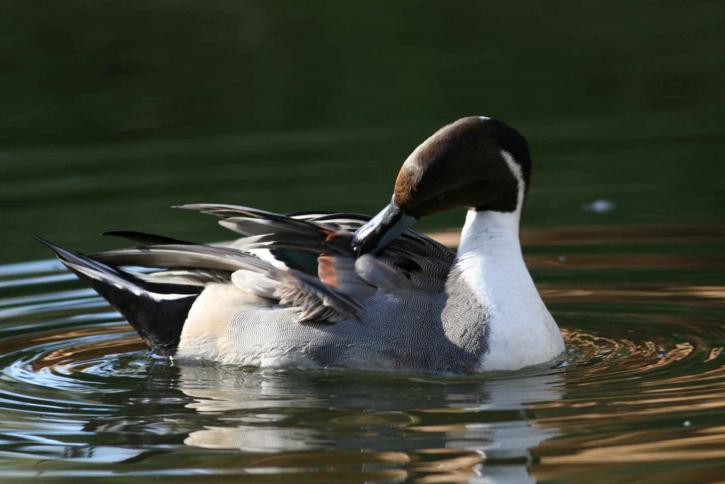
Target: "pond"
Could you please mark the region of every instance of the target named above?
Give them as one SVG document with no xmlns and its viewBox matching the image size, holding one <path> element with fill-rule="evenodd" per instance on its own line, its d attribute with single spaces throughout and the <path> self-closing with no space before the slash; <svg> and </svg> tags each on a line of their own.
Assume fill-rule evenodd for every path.
<svg viewBox="0 0 725 484">
<path fill-rule="evenodd" d="M 130 1 L 6 3 L 0 7 L 0 106 L 0 464 L 0 480 L 76 481 L 83 477 L 121 483 L 168 475 L 176 481 L 291 482 L 610 482 L 618 480 L 661 482 L 710 482 L 725 476 L 725 171 L 723 2 L 570 4 L 530 2 L 448 8 L 438 2 L 381 2 L 362 9 L 343 2 Z M 207 217 L 167 208 L 182 203 L 223 202 L 282 212 L 320 208 L 373 214 L 389 200 L 395 172 L 408 153 L 437 127 L 469 113 L 501 117 L 528 137 L 534 161 L 533 183 L 523 220 L 524 255 L 539 289 L 566 337 L 568 355 L 560 362 L 519 372 L 460 377 L 325 370 L 255 370 L 208 364 L 182 364 L 150 354 L 123 318 L 29 237 L 32 231 L 71 249 L 94 251 L 123 244 L 97 236 L 104 230 L 143 230 L 206 243 L 230 236 Z M 464 214 L 459 211 L 423 219 L 418 227 L 453 246 Z"/>
<path fill-rule="evenodd" d="M 479 477 L 508 482 L 567 480 L 612 473 L 676 481 L 686 478 L 713 479 L 725 473 L 723 316 L 725 312 L 724 268 L 725 228 L 656 226 L 643 230 L 627 227 L 526 230 L 526 257 L 544 297 L 567 337 L 568 354 L 564 363 L 518 372 L 455 378 L 413 374 L 368 373 L 337 370 L 255 370 L 213 365 L 175 363 L 152 355 L 121 317 L 53 260 L 0 266 L 0 365 L 4 369 L 0 385 L 0 474 L 9 477 L 113 476 L 121 481 L 139 476 L 243 476 L 254 482 L 323 482 L 394 481 L 419 478 L 424 482 L 457 482 Z"/>
</svg>

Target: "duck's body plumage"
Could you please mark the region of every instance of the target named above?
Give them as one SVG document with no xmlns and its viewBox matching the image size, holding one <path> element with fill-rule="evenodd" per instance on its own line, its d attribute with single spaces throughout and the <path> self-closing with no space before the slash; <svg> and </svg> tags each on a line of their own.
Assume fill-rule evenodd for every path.
<svg viewBox="0 0 725 484">
<path fill-rule="evenodd" d="M 154 350 L 181 360 L 210 360 L 229 364 L 268 367 L 345 367 L 361 369 L 395 369 L 455 373 L 516 369 L 550 360 L 563 351 L 563 341 L 556 325 L 542 301 L 524 264 L 518 237 L 519 220 L 529 176 L 507 150 L 498 148 L 499 163 L 492 172 L 514 191 L 498 188 L 499 198 L 484 197 L 468 185 L 435 196 L 436 201 L 452 196 L 459 205 L 469 198 L 492 205 L 470 209 L 457 253 L 408 228 L 413 219 L 431 211 L 426 191 L 434 190 L 425 176 L 439 147 L 418 148 L 402 168 L 393 202 L 374 219 L 360 215 L 312 212 L 283 215 L 235 205 L 204 204 L 183 206 L 219 217 L 221 225 L 243 236 L 226 245 L 194 244 L 165 237 L 129 232 L 116 233 L 145 243 L 144 247 L 104 252 L 87 257 L 49 244 L 65 264 L 117 307 Z M 464 151 L 473 148 L 491 156 L 489 146 L 471 144 L 470 129 L 502 130 L 485 118 L 466 118 L 448 130 L 464 130 Z M 129 274 L 118 268 L 129 265 L 162 268 L 152 274 Z M 461 150 L 447 150 L 445 156 L 460 156 Z"/>
<path fill-rule="evenodd" d="M 217 280 L 207 283 L 189 311 L 174 355 L 177 360 L 200 359 L 240 365 L 275 367 L 349 367 L 369 369 L 402 369 L 447 372 L 468 372 L 477 370 L 486 349 L 486 311 L 477 302 L 460 273 L 453 271 L 455 253 L 422 234 L 409 231 L 378 254 L 355 259 L 349 242 L 355 232 L 369 217 L 346 214 L 308 214 L 288 216 L 228 205 L 196 205 L 188 207 L 220 216 L 222 225 L 241 231 L 240 218 L 245 217 L 245 236 L 224 247 L 197 245 L 162 244 L 96 254 L 94 260 L 115 265 L 168 266 L 170 270 L 146 276 L 154 281 L 194 282 L 214 269 Z M 306 316 L 308 305 L 322 310 L 322 315 L 311 319 Z M 480 323 L 475 331 L 468 330 L 473 319 Z M 320 296 L 316 284 L 324 285 L 327 292 Z M 223 268 L 229 280 L 219 281 Z"/>
<path fill-rule="evenodd" d="M 187 319 L 177 353 L 177 358 L 202 358 L 235 364 L 268 367 L 292 366 L 303 367 L 349 367 L 361 369 L 401 369 L 443 372 L 468 372 L 477 370 L 487 349 L 487 329 L 485 309 L 477 303 L 460 274 L 453 272 L 440 290 L 429 291 L 409 283 L 404 286 L 374 287 L 355 301 L 361 307 L 355 317 L 346 317 L 335 322 L 300 322 L 300 308 L 254 300 L 247 291 L 218 284 L 208 288 L 202 293 Z M 471 330 L 473 319 L 479 323 Z M 408 279 L 401 269 L 400 276 Z"/>
</svg>

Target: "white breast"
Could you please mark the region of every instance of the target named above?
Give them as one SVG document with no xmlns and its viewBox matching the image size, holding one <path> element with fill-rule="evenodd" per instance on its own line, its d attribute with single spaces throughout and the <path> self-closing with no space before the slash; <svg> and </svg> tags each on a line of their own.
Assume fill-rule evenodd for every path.
<svg viewBox="0 0 725 484">
<path fill-rule="evenodd" d="M 548 361 L 554 358 L 564 350 L 563 339 L 553 318 L 542 301 L 523 260 L 517 234 L 513 234 L 508 230 L 501 230 L 500 222 L 508 222 L 500 218 L 512 217 L 512 214 L 470 211 L 467 219 L 459 252 L 458 261 L 463 276 L 489 314 L 488 349 L 481 364 L 481 371 L 504 370 L 514 370 Z"/>
<path fill-rule="evenodd" d="M 563 339 L 555 322 L 542 300 L 524 263 L 519 240 L 519 222 L 524 193 L 520 168 L 507 152 L 501 152 L 519 183 L 518 208 L 512 213 L 469 210 L 463 230 L 458 255 L 458 262 L 463 276 L 481 303 L 489 312 L 488 350 L 481 363 L 481 371 L 513 370 L 550 361 L 564 351 Z"/>
</svg>

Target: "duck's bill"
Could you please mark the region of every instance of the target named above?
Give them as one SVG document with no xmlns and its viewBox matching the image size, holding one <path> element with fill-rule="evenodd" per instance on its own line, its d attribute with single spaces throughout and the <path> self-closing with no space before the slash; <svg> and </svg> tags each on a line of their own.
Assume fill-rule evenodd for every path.
<svg viewBox="0 0 725 484">
<path fill-rule="evenodd" d="M 377 253 L 408 229 L 413 226 L 416 220 L 414 217 L 407 215 L 398 207 L 394 203 L 390 203 L 374 217 L 368 222 L 357 230 L 352 241 L 352 246 L 354 253 L 358 256 L 368 253 Z"/>
</svg>

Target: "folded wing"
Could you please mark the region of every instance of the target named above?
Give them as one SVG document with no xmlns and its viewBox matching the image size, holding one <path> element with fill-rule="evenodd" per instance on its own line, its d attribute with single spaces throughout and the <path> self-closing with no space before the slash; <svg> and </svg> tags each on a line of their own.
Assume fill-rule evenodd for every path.
<svg viewBox="0 0 725 484">
<path fill-rule="evenodd" d="M 110 233 L 148 244 L 137 248 L 108 251 L 91 255 L 94 260 L 115 266 L 138 266 L 164 269 L 141 277 L 151 281 L 200 285 L 225 282 L 259 298 L 260 302 L 299 307 L 299 323 L 333 323 L 348 319 L 358 319 L 365 300 L 379 291 L 395 291 L 416 290 L 434 292 L 442 290 L 454 256 L 451 250 L 421 234 L 409 230 L 376 256 L 366 256 L 356 261 L 350 243 L 355 230 L 370 218 L 362 215 L 342 213 L 302 212 L 284 215 L 241 206 L 220 204 L 193 204 L 179 207 L 220 217 L 220 225 L 242 236 L 231 243 L 220 245 L 195 244 L 152 234 L 125 231 Z"/>
</svg>

